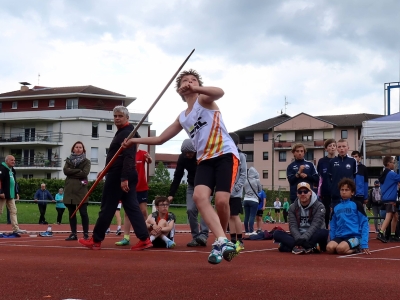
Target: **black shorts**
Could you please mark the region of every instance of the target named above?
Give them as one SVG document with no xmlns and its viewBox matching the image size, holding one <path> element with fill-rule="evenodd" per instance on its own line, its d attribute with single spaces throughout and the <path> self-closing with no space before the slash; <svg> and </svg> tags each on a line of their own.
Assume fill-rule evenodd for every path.
<svg viewBox="0 0 400 300">
<path fill-rule="evenodd" d="M 233 216 L 238 216 L 239 214 L 243 214 L 242 199 L 239 197 L 232 197 L 234 198 L 230 198 L 229 202 L 230 210 L 230 215 Z"/>
<path fill-rule="evenodd" d="M 148 191 L 146 190 L 147 191 L 142 191 L 138 192 L 138 191 L 136 192 L 137 196 L 137 201 L 138 199 L 139 204 L 142 203 L 147 203 L 148 197 Z"/>
<path fill-rule="evenodd" d="M 343 238 L 337 237 L 332 240 L 333 241 L 339 244 L 344 241 L 349 245 L 350 249 L 352 249 L 357 248 L 360 244 L 359 239 L 355 237 L 351 238 Z"/>
<path fill-rule="evenodd" d="M 264 210 L 257 210 L 256 216 L 258 216 L 262 217 L 263 215 Z"/>
<path fill-rule="evenodd" d="M 215 187 L 215 192 L 221 191 L 230 193 L 234 183 L 238 169 L 238 165 L 239 161 L 232 153 L 228 153 L 214 158 L 208 159 L 201 161 L 197 167 L 194 183 L 194 187 L 200 185 L 204 185 L 208 187 L 213 191 Z"/>
<path fill-rule="evenodd" d="M 153 248 L 166 248 L 166 244 L 162 239 L 158 237 L 157 239 L 156 237 L 152 243 L 153 245 Z M 173 237 L 172 239 L 170 238 L 173 242 Z"/>
<path fill-rule="evenodd" d="M 280 209 L 275 209 L 275 213 L 280 213 Z"/>
<path fill-rule="evenodd" d="M 397 206 L 395 201 L 391 201 L 389 202 L 384 202 L 384 206 L 386 211 L 386 213 L 396 213 L 397 211 L 396 205 Z"/>
</svg>

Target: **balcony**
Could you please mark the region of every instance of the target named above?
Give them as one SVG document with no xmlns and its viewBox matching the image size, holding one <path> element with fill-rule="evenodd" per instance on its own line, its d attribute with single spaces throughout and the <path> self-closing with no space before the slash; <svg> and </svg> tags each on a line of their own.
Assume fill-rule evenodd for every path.
<svg viewBox="0 0 400 300">
<path fill-rule="evenodd" d="M 60 158 L 55 158 L 51 160 L 46 159 L 42 157 L 36 157 L 38 158 L 30 157 L 23 157 L 21 158 L 16 158 L 15 164 L 15 168 L 18 169 L 49 169 L 59 170 L 63 167 L 62 165 L 62 161 L 64 161 Z M 2 161 L 6 161 L 4 157 L 0 157 L 1 162 Z"/>
<path fill-rule="evenodd" d="M 292 146 L 296 143 L 301 143 L 308 149 L 317 149 L 319 148 L 323 149 L 324 147 L 324 140 L 318 140 L 304 141 L 301 140 L 297 141 L 278 141 L 274 142 L 274 146 L 275 150 L 280 150 L 291 149 Z"/>
<path fill-rule="evenodd" d="M 18 143 L 27 144 L 54 144 L 56 145 L 62 142 L 62 132 L 42 132 L 27 134 L 24 132 L 19 133 L 3 134 L 0 135 L 0 144 L 3 145 L 11 144 L 12 145 Z"/>
</svg>

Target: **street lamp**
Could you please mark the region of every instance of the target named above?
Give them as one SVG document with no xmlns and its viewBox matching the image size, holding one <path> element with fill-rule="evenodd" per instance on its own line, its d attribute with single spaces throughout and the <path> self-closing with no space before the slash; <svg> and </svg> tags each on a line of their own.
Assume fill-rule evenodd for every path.
<svg viewBox="0 0 400 300">
<path fill-rule="evenodd" d="M 272 191 L 274 191 L 274 164 L 275 148 L 275 142 L 276 140 L 280 141 L 279 140 L 282 135 L 281 133 L 278 133 L 274 139 L 274 132 L 273 132 L 272 149 Z"/>
</svg>

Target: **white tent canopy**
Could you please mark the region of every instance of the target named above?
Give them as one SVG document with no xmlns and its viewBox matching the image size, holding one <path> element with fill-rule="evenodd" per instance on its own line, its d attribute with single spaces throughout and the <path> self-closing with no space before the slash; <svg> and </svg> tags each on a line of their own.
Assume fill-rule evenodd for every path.
<svg viewBox="0 0 400 300">
<path fill-rule="evenodd" d="M 386 116 L 363 122 L 362 124 L 362 128 L 359 148 L 364 157 L 369 156 L 384 156 L 388 155 L 393 156 L 400 156 L 400 112 L 395 114 Z"/>
</svg>

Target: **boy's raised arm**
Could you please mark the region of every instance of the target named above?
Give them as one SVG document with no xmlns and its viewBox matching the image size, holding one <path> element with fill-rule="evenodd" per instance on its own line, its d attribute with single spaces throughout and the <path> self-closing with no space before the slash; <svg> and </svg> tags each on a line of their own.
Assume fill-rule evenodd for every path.
<svg viewBox="0 0 400 300">
<path fill-rule="evenodd" d="M 199 87 L 195 87 L 197 91 L 200 95 L 199 94 L 200 103 L 202 102 L 208 104 L 209 104 L 219 99 L 224 96 L 224 91 L 220 88 L 216 87 L 212 87 L 198 86 Z"/>
</svg>

